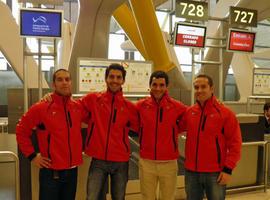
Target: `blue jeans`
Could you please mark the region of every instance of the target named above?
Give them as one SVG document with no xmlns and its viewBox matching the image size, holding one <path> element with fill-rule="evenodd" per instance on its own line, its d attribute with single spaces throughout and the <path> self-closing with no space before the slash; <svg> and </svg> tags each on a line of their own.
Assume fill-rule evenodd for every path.
<svg viewBox="0 0 270 200">
<path fill-rule="evenodd" d="M 89 169 L 88 179 L 87 186 L 87 200 L 100 200 L 104 199 L 105 193 L 106 182 L 107 182 L 108 175 L 110 175 L 111 181 L 111 194 L 112 200 L 124 200 L 125 198 L 126 185 L 128 180 L 128 162 L 116 162 L 100 160 L 93 158 Z"/>
<path fill-rule="evenodd" d="M 66 170 L 54 170 L 50 169 L 42 168 L 39 173 L 40 188 L 39 195 L 39 200 L 75 200 L 77 183 L 77 168 L 68 169 Z"/>
<path fill-rule="evenodd" d="M 204 192 L 205 193 L 208 200 L 223 200 L 225 199 L 226 189 L 226 185 L 220 185 L 217 183 L 217 179 L 219 175 L 219 172 L 208 173 L 192 172 L 188 170 L 185 170 L 185 188 L 187 196 L 187 200 L 202 200 L 204 196 Z"/>
</svg>

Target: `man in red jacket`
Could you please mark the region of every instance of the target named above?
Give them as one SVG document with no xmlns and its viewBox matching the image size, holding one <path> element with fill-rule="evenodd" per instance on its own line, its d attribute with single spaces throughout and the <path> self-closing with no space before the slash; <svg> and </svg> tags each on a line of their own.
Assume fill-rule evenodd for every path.
<svg viewBox="0 0 270 200">
<path fill-rule="evenodd" d="M 77 181 L 77 166 L 82 164 L 82 148 L 81 123 L 86 114 L 81 105 L 70 98 L 71 94 L 71 80 L 70 73 L 64 69 L 58 69 L 53 76 L 53 85 L 54 91 L 51 102 L 40 102 L 32 106 L 22 117 L 16 128 L 16 136 L 19 147 L 23 154 L 38 167 L 40 168 L 39 180 L 40 184 L 39 199 L 42 200 L 75 200 Z M 31 141 L 32 130 L 35 126 L 36 128 L 39 149 L 40 153 L 35 152 L 34 148 Z"/>
<path fill-rule="evenodd" d="M 169 82 L 168 75 L 162 71 L 156 71 L 151 74 L 149 84 L 151 97 L 141 100 L 136 104 L 139 113 L 140 121 L 140 160 L 139 165 L 141 193 L 143 200 L 156 200 L 156 194 L 157 184 L 159 184 L 161 199 L 168 200 L 175 200 L 176 183 L 178 167 L 177 163 L 177 159 L 179 155 L 178 150 L 178 127 L 179 121 L 187 108 L 182 103 L 171 98 L 168 94 L 168 86 Z"/>
<path fill-rule="evenodd" d="M 181 122 L 187 132 L 186 138 L 187 137 L 185 149 L 185 166 L 186 170 L 185 175 L 185 187 L 187 196 L 187 200 L 202 200 L 205 192 L 207 199 L 220 200 L 225 200 L 225 195 L 226 185 L 230 180 L 232 171 L 235 167 L 240 158 L 242 140 L 239 124 L 234 113 L 224 105 L 217 101 L 216 97 L 213 94 L 213 82 L 211 77 L 202 74 L 196 77 L 193 84 L 195 92 L 196 104 L 188 108 Z"/>
<path fill-rule="evenodd" d="M 85 153 L 93 158 L 89 170 L 87 186 L 87 200 L 98 200 L 102 199 L 104 188 L 109 175 L 111 180 L 111 194 L 113 200 L 123 200 L 125 196 L 126 185 L 128 180 L 128 163 L 130 155 L 130 146 L 128 136 L 129 129 L 138 130 L 138 116 L 135 106 L 129 101 L 123 97 L 122 86 L 125 81 L 126 72 L 122 65 L 116 64 L 111 64 L 106 70 L 105 75 L 105 79 L 107 87 L 107 91 L 102 92 L 90 93 L 82 98 L 81 102 L 84 107 L 89 113 L 90 119 L 88 123 L 88 132 L 85 145 Z"/>
</svg>

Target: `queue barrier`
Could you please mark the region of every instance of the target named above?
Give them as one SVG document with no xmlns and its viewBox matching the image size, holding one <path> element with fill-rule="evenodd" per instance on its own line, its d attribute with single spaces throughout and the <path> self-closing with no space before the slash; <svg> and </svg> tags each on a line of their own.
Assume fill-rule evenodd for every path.
<svg viewBox="0 0 270 200">
<path fill-rule="evenodd" d="M 230 184 L 228 187 L 227 192 L 230 193 L 241 192 L 250 190 L 263 189 L 265 193 L 267 189 L 268 180 L 267 182 L 268 172 L 268 160 L 269 152 L 268 154 L 269 142 L 267 141 L 258 141 L 254 142 L 246 142 L 242 143 L 242 150 L 245 148 L 252 148 L 256 147 L 257 148 L 262 147 L 263 149 L 263 155 L 262 166 L 263 170 L 257 169 L 257 170 L 262 172 L 261 176 L 262 180 L 263 181 L 257 181 L 257 184 L 251 185 L 252 186 L 246 185 L 240 185 L 234 188 L 230 188 Z M 242 164 L 238 171 L 238 173 L 243 173 L 243 168 L 241 168 L 242 167 L 249 167 L 247 166 L 252 164 L 250 163 L 241 163 L 241 159 L 238 165 Z M 258 174 L 256 174 L 256 178 L 258 178 Z M 248 176 L 243 174 L 243 177 Z M 232 178 L 233 180 L 234 178 L 234 173 Z"/>
<path fill-rule="evenodd" d="M 16 200 L 20 200 L 20 190 L 19 173 L 19 160 L 18 156 L 14 152 L 8 151 L 0 151 L 0 155 L 1 157 L 3 156 L 8 157 L 13 159 L 15 163 L 15 194 Z"/>
</svg>

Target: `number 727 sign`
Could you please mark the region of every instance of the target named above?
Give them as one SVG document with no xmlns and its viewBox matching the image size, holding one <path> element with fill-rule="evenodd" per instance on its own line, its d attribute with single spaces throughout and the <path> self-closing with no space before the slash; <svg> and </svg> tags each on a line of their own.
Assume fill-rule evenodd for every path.
<svg viewBox="0 0 270 200">
<path fill-rule="evenodd" d="M 241 25 L 253 27 L 257 27 L 257 10 L 245 9 L 247 8 L 233 7 L 231 5 L 230 10 L 230 24 L 233 25 Z"/>
<path fill-rule="evenodd" d="M 193 1 L 189 0 L 176 0 L 176 6 L 175 13 L 176 17 L 185 18 L 190 20 L 194 20 L 201 21 L 207 20 L 208 16 L 208 3 L 204 2 Z"/>
</svg>

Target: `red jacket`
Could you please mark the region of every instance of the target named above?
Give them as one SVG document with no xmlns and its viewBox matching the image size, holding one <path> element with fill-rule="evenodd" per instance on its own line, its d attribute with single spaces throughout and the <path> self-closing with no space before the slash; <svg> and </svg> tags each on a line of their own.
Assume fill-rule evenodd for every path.
<svg viewBox="0 0 270 200">
<path fill-rule="evenodd" d="M 201 172 L 215 172 L 224 171 L 230 174 L 240 157 L 242 139 L 239 124 L 234 113 L 222 104 L 218 102 L 214 96 L 207 100 L 204 107 L 201 107 L 199 103 L 192 106 L 188 109 L 181 123 L 186 126 L 187 136 L 185 154 L 185 168 L 192 171 Z"/>
<path fill-rule="evenodd" d="M 19 147 L 23 154 L 31 160 L 35 157 L 36 154 L 31 140 L 32 130 L 36 126 L 39 149 L 42 156 L 50 158 L 52 162 L 50 167 L 53 169 L 65 169 L 82 164 L 82 147 L 81 126 L 81 122 L 83 119 L 84 112 L 81 105 L 72 100 L 68 97 L 64 97 L 53 94 L 52 97 L 52 102 L 40 102 L 32 106 L 22 117 L 16 128 L 16 136 Z"/>
<path fill-rule="evenodd" d="M 88 125 L 88 130 L 87 132 L 85 152 L 88 155 L 97 159 L 109 161 L 125 162 L 129 160 L 130 152 L 130 147 L 128 135 L 129 129 L 137 130 L 138 124 L 138 115 L 135 106 L 130 102 L 124 98 L 122 92 L 118 92 L 114 94 L 108 91 L 107 92 L 97 93 L 91 93 L 84 97 L 81 101 L 83 105 L 89 112 L 90 119 Z"/>
<path fill-rule="evenodd" d="M 138 102 L 137 104 L 137 108 L 139 112 L 140 120 L 140 154 L 141 158 L 149 159 L 154 160 L 172 160 L 177 159 L 179 155 L 178 150 L 178 123 L 180 119 L 185 112 L 186 108 L 182 103 L 171 98 L 170 98 L 167 93 L 161 99 L 160 103 L 157 103 L 154 97 L 149 97 Z"/>
</svg>

